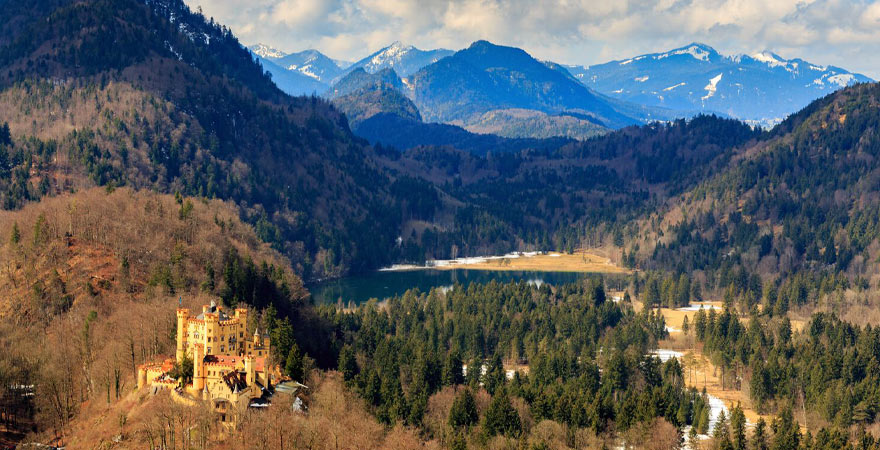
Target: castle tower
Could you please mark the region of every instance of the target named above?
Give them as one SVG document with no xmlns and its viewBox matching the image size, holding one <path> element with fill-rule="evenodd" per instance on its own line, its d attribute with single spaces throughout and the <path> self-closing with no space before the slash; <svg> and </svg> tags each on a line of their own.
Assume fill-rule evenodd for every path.
<svg viewBox="0 0 880 450">
<path fill-rule="evenodd" d="M 254 358 L 251 356 L 246 356 L 244 359 L 245 370 L 246 376 L 246 382 L 248 386 L 254 385 L 255 381 L 255 375 Z"/>
<path fill-rule="evenodd" d="M 210 354 L 219 354 L 220 347 L 217 341 L 219 333 L 219 318 L 217 313 L 209 313 L 204 314 L 205 320 L 205 334 L 208 347 L 205 351 Z"/>
<path fill-rule="evenodd" d="M 234 317 L 239 320 L 239 323 L 242 324 L 247 325 L 248 315 L 248 309 L 246 308 L 236 308 L 235 310 Z"/>
<path fill-rule="evenodd" d="M 177 325 L 176 360 L 178 362 L 182 362 L 186 354 L 186 342 L 187 324 L 189 316 L 189 309 L 183 308 L 179 308 L 177 311 Z"/>
<path fill-rule="evenodd" d="M 193 387 L 195 391 L 200 392 L 205 386 L 204 355 L 204 349 L 202 344 L 195 344 L 193 347 Z"/>
</svg>

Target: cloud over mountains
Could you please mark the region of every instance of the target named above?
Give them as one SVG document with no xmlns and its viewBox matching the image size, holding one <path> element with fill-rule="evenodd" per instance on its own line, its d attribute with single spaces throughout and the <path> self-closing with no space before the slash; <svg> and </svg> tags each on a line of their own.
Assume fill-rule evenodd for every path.
<svg viewBox="0 0 880 450">
<path fill-rule="evenodd" d="M 187 0 L 191 7 L 201 6 L 206 14 L 228 25 L 246 43 L 265 42 L 288 51 L 316 48 L 334 57 L 352 60 L 397 40 L 411 43 L 423 48 L 461 48 L 480 38 L 524 48 L 539 57 L 574 64 L 591 64 L 678 46 L 691 41 L 706 42 L 727 53 L 747 53 L 767 49 L 783 55 L 797 55 L 816 62 L 844 66 L 880 79 L 880 52 L 875 51 L 880 38 L 880 0 L 675 0 L 598 2 L 590 0 L 553 0 L 537 2 L 529 0 L 230 0 Z"/>
</svg>

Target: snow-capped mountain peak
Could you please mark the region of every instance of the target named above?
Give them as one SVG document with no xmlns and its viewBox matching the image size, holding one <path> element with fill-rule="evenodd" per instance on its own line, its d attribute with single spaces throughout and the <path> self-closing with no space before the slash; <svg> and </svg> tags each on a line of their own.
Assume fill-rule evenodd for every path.
<svg viewBox="0 0 880 450">
<path fill-rule="evenodd" d="M 647 60 L 661 60 L 682 55 L 687 55 L 697 61 L 708 62 L 719 55 L 715 49 L 705 44 L 695 42 L 683 47 L 661 53 L 641 55 L 633 58 L 621 61 L 618 64 L 622 66 L 628 65 L 638 61 Z"/>
<path fill-rule="evenodd" d="M 689 55 L 695 59 L 701 61 L 708 62 L 712 56 L 717 55 L 717 52 L 711 47 L 707 45 L 698 43 L 692 43 L 690 45 L 664 53 L 658 55 L 653 59 L 661 59 L 678 55 Z"/>
<path fill-rule="evenodd" d="M 262 43 L 258 43 L 258 44 L 251 46 L 250 49 L 253 53 L 261 57 L 269 59 L 278 59 L 287 56 L 287 53 Z"/>
<path fill-rule="evenodd" d="M 756 53 L 750 56 L 754 59 L 758 61 L 763 62 L 771 66 L 781 66 L 785 65 L 788 61 L 780 57 L 774 53 L 768 50 L 764 50 L 764 51 Z"/>
<path fill-rule="evenodd" d="M 392 44 L 373 55 L 366 69 L 369 72 L 383 68 L 387 66 L 393 67 L 403 59 L 407 54 L 415 49 L 415 46 L 404 44 L 399 41 L 392 42 Z"/>
<path fill-rule="evenodd" d="M 724 114 L 732 117 L 769 125 L 802 108 L 814 100 L 838 89 L 860 82 L 871 82 L 869 78 L 837 67 L 814 64 L 799 58 L 787 59 L 769 50 L 748 54 L 729 56 L 720 54 L 705 44 L 693 43 L 686 46 L 660 53 L 645 54 L 589 67 L 569 66 L 569 72 L 590 88 L 615 98 L 653 106 L 685 111 L 693 110 Z"/>
<path fill-rule="evenodd" d="M 798 72 L 800 68 L 800 64 L 801 60 L 788 60 L 768 50 L 765 50 L 760 52 L 750 55 L 748 57 L 758 62 L 766 65 L 770 68 L 782 68 L 789 72 L 794 73 Z M 819 69 L 824 71 L 824 68 L 817 66 L 806 64 L 813 70 Z M 743 55 L 734 60 L 742 61 Z"/>
<path fill-rule="evenodd" d="M 425 66 L 453 53 L 452 51 L 442 49 L 432 50 L 421 50 L 412 45 L 406 44 L 396 40 L 391 44 L 353 64 L 346 70 L 351 70 L 360 67 L 369 73 L 375 73 L 383 69 L 392 68 L 402 77 L 408 76 Z"/>
</svg>

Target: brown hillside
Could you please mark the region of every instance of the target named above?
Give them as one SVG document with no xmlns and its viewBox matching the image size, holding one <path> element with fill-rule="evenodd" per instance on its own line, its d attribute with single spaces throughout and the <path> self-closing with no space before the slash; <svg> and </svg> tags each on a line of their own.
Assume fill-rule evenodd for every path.
<svg viewBox="0 0 880 450">
<path fill-rule="evenodd" d="M 0 312 L 0 379 L 0 385 L 34 385 L 34 401 L 4 397 L 2 408 L 12 412 L 11 429 L 28 431 L 31 427 L 42 432 L 37 438 L 44 442 L 67 435 L 72 420 L 127 396 L 133 390 L 135 365 L 170 352 L 173 346 L 174 312 L 179 297 L 191 308 L 217 298 L 224 288 L 222 267 L 232 248 L 241 257 L 276 269 L 273 274 L 289 287 L 292 301 L 308 295 L 286 259 L 260 241 L 251 227 L 241 223 L 233 206 L 220 201 L 200 201 L 120 188 L 111 193 L 101 188 L 48 199 L 14 212 L 0 212 Z M 207 268 L 217 268 L 213 287 Z"/>
</svg>

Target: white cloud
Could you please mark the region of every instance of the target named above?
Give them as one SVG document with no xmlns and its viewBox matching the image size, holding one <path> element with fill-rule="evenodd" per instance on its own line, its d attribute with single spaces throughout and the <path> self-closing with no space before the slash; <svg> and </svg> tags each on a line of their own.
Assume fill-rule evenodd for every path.
<svg viewBox="0 0 880 450">
<path fill-rule="evenodd" d="M 876 50 L 880 37 L 880 0 L 665 0 L 643 1 L 550 0 L 537 2 L 529 0 L 212 0 L 186 0 L 192 7 L 201 4 L 206 14 L 231 27 L 245 43 L 263 42 L 288 51 L 317 48 L 334 57 L 355 60 L 397 39 L 424 48 L 461 48 L 478 39 L 519 46 L 539 57 L 574 64 L 589 64 L 677 47 L 693 41 L 705 42 L 728 54 L 770 49 L 789 57 L 799 57 L 821 64 L 833 64 L 880 78 L 880 53 Z"/>
</svg>

